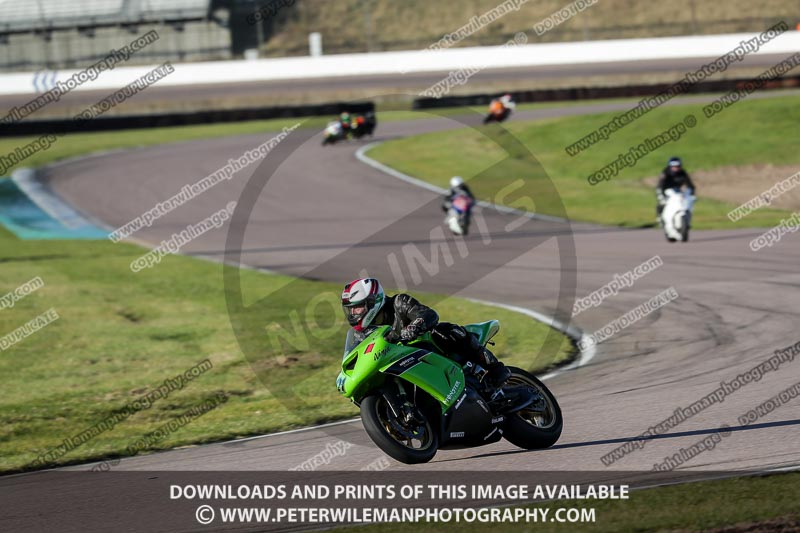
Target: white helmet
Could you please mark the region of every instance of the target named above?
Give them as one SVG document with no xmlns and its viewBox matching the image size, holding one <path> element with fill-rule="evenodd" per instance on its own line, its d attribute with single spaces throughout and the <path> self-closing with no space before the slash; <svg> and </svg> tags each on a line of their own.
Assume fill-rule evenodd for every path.
<svg viewBox="0 0 800 533">
<path fill-rule="evenodd" d="M 459 176 L 453 176 L 450 180 L 450 186 L 451 188 L 455 188 L 463 185 L 464 183 L 464 179 Z"/>
<path fill-rule="evenodd" d="M 355 330 L 360 331 L 369 326 L 383 307 L 385 300 L 385 293 L 379 281 L 373 278 L 361 278 L 346 284 L 342 294 L 342 305 L 345 316 L 349 323 Z"/>
</svg>

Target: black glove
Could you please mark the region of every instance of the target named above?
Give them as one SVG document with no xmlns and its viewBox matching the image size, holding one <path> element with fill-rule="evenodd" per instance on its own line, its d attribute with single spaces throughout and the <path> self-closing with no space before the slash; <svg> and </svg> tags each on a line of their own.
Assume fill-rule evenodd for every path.
<svg viewBox="0 0 800 533">
<path fill-rule="evenodd" d="M 390 331 L 386 334 L 385 339 L 390 343 L 397 343 L 400 339 L 400 335 L 393 330 L 388 330 Z"/>
<path fill-rule="evenodd" d="M 400 335 L 400 339 L 407 342 L 414 339 L 418 337 L 424 333 L 424 322 L 422 318 L 418 318 L 401 330 Z"/>
</svg>

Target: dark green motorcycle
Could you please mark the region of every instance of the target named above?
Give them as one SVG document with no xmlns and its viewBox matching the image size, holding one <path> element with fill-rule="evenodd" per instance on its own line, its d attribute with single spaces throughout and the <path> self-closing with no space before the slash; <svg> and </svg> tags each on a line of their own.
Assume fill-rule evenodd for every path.
<svg viewBox="0 0 800 533">
<path fill-rule="evenodd" d="M 382 326 L 371 328 L 363 341 L 356 343 L 352 330 L 348 334 L 341 372 L 337 380 L 337 387 L 340 392 L 360 407 L 362 422 L 370 438 L 387 454 L 397 460 L 409 464 L 429 462 L 439 449 L 454 449 L 487 445 L 505 438 L 514 445 L 527 449 L 543 449 L 551 446 L 559 439 L 563 424 L 561 411 L 555 398 L 542 382 L 523 369 L 509 366 L 512 376 L 502 389 L 494 391 L 484 383 L 485 369 L 468 362 L 462 365 L 457 356 L 452 359 L 444 356 L 428 333 L 406 344 L 391 344 L 385 337 L 391 326 Z M 499 332 L 499 322 L 495 320 L 465 326 L 484 346 Z"/>
</svg>

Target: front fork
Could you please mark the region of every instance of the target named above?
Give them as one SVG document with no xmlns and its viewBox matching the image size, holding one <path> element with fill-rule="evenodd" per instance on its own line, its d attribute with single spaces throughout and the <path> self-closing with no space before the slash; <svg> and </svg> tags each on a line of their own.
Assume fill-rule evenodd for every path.
<svg viewBox="0 0 800 533">
<path fill-rule="evenodd" d="M 424 418 L 421 414 L 418 409 L 408 398 L 407 393 L 403 384 L 399 379 L 394 379 L 383 388 L 382 393 L 394 415 L 396 419 L 407 425 L 413 423 L 420 423 L 424 422 Z"/>
</svg>

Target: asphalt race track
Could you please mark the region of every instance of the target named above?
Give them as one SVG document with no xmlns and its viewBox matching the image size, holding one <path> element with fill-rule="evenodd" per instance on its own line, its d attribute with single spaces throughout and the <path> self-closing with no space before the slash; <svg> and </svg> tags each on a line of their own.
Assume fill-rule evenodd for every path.
<svg viewBox="0 0 800 533">
<path fill-rule="evenodd" d="M 800 418 L 791 403 L 742 428 L 736 419 L 797 381 L 794 360 L 739 389 L 608 466 L 600 458 L 733 379 L 766 361 L 774 351 L 798 343 L 796 301 L 798 252 L 787 235 L 778 245 L 753 253 L 748 243 L 765 230 L 694 231 L 688 244 L 668 244 L 658 229 L 634 230 L 523 217 L 480 207 L 470 237 L 458 243 L 443 230 L 439 194 L 389 175 L 357 160 L 356 151 L 370 141 L 320 147 L 320 132 L 300 128 L 287 137 L 260 163 L 248 167 L 133 235 L 138 242 L 151 247 L 225 207 L 231 200 L 240 202 L 231 222 L 190 242 L 181 253 L 342 284 L 366 271 L 392 286 L 406 285 L 416 290 L 453 294 L 533 309 L 549 315 L 572 307 L 572 297 L 583 297 L 657 254 L 665 264 L 599 305 L 578 315 L 571 323 L 589 334 L 672 286 L 680 297 L 598 345 L 588 364 L 555 375 L 546 382 L 560 401 L 566 423 L 559 443 L 544 451 L 523 451 L 504 441 L 480 448 L 440 451 L 430 464 L 410 467 L 390 460 L 368 439 L 359 419 L 276 434 L 186 448 L 114 461 L 114 475 L 69 473 L 91 469 L 93 464 L 3 477 L 0 491 L 8 496 L 4 524 L 15 530 L 104 531 L 117 524 L 155 531 L 192 531 L 196 501 L 169 499 L 168 483 L 278 483 L 294 469 L 325 450 L 348 448 L 305 478 L 311 483 L 387 483 L 387 476 L 414 476 L 408 480 L 446 481 L 517 482 L 560 483 L 627 483 L 644 486 L 755 471 L 794 469 L 800 462 L 800 450 L 794 445 Z M 275 131 L 256 135 L 204 140 L 95 155 L 56 164 L 45 170 L 45 180 L 54 192 L 109 229 L 116 229 L 275 135 Z M 481 128 L 479 115 L 379 123 L 375 141 L 463 126 Z M 713 435 L 725 424 L 731 428 L 721 442 L 670 473 L 655 478 L 648 471 L 657 463 Z M 607 103 L 519 112 L 516 120 L 624 109 L 631 104 Z M 440 252 L 438 267 L 429 271 L 389 261 L 393 254 L 407 260 L 409 248 L 428 258 Z M 308 524 L 233 524 L 227 529 L 293 531 L 308 529 Z M 374 474 L 359 471 L 380 460 L 389 470 Z M 244 301 L 269 305 L 269 295 L 247 294 Z M 134 275 L 158 275 L 158 264 L 152 270 Z"/>
<path fill-rule="evenodd" d="M 574 223 L 534 220 L 508 230 L 518 216 L 483 208 L 486 230 L 469 236 L 469 254 L 433 276 L 427 276 L 413 289 L 451 293 L 553 313 L 561 290 L 576 275 L 576 296 L 583 297 L 656 254 L 665 264 L 597 307 L 579 314 L 573 324 L 590 333 L 672 286 L 679 298 L 597 346 L 596 356 L 585 366 L 562 373 L 547 381 L 564 409 L 565 427 L 559 443 L 547 451 L 525 452 L 503 441 L 488 447 L 440 452 L 425 469 L 457 471 L 478 470 L 565 470 L 596 471 L 599 478 L 620 479 L 619 471 L 642 471 L 707 437 L 725 423 L 733 430 L 712 450 L 706 451 L 681 468 L 715 471 L 786 469 L 800 464 L 800 448 L 794 445 L 800 420 L 795 406 L 782 407 L 747 427 L 740 427 L 737 418 L 797 381 L 799 361 L 790 362 L 750 383 L 607 468 L 600 460 L 603 455 L 716 389 L 722 380 L 729 381 L 800 339 L 796 292 L 800 284 L 800 252 L 788 236 L 775 246 L 752 253 L 748 243 L 765 230 L 695 231 L 687 244 L 668 244 L 658 229 L 631 230 Z M 365 268 L 391 287 L 394 275 L 385 258 L 405 244 L 414 243 L 428 255 L 431 232 L 442 224 L 437 194 L 391 177 L 356 160 L 355 151 L 365 143 L 353 142 L 322 148 L 319 133 L 302 143 L 311 133 L 299 128 L 267 158 L 289 155 L 259 194 L 247 185 L 261 175 L 254 165 L 135 234 L 136 239 L 153 245 L 224 207 L 230 200 L 253 201 L 240 251 L 242 264 L 290 274 L 345 283 Z M 115 152 L 71 161 L 50 168 L 47 177 L 55 193 L 112 229 L 122 225 L 275 134 L 268 133 Z M 341 439 L 357 446 L 320 469 L 357 470 L 382 456 L 356 420 L 312 429 L 183 449 L 121 460 L 119 470 L 288 470 Z M 432 118 L 379 124 L 375 140 L 462 126 L 452 119 Z M 184 248 L 184 253 L 223 260 L 228 226 L 205 234 Z M 620 109 L 619 103 L 521 112 L 515 118 L 532 118 Z M 420 468 L 391 462 L 391 470 Z M 480 117 L 463 119 L 476 127 Z"/>
</svg>

